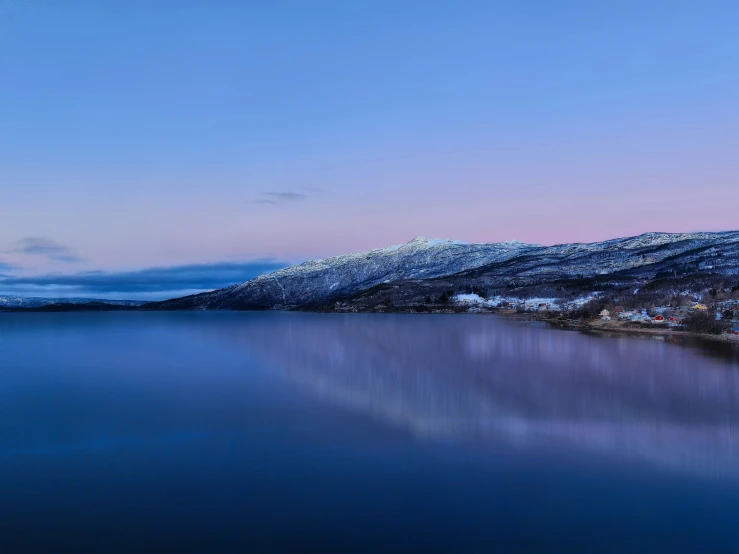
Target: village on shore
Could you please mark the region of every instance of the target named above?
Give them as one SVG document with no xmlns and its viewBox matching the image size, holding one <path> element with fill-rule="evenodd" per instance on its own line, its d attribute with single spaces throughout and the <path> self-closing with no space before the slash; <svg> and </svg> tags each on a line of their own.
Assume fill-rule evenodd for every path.
<svg viewBox="0 0 739 554">
<path fill-rule="evenodd" d="M 643 330 L 652 333 L 660 329 L 697 334 L 718 336 L 739 342 L 739 300 L 733 299 L 710 303 L 697 301 L 683 302 L 678 305 L 650 306 L 639 309 L 627 309 L 619 305 L 605 307 L 596 293 L 566 302 L 551 298 L 530 298 L 526 299 L 500 297 L 486 298 L 473 294 L 458 294 L 450 298 L 451 303 L 469 313 L 525 314 L 535 319 L 555 321 L 570 327 L 584 327 L 607 330 L 628 330 L 632 332 Z"/>
</svg>

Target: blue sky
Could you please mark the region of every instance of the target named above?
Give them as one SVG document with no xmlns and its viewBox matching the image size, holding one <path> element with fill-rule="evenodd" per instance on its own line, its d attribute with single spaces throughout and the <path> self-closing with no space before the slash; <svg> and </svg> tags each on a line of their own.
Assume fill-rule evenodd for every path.
<svg viewBox="0 0 739 554">
<path fill-rule="evenodd" d="M 0 0 L 0 123 L 0 274 L 17 279 L 85 274 L 94 271 L 126 275 L 150 268 L 182 267 L 270 261 L 274 265 L 400 243 L 420 235 L 475 241 L 521 240 L 543 243 L 598 240 L 650 231 L 718 230 L 738 227 L 739 175 L 739 3 L 724 1 L 407 1 L 327 2 Z"/>
</svg>

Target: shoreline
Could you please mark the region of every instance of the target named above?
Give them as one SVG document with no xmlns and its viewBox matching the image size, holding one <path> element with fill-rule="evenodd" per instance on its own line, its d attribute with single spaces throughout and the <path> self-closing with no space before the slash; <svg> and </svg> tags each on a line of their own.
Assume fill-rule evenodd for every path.
<svg viewBox="0 0 739 554">
<path fill-rule="evenodd" d="M 654 337 L 673 337 L 702 340 L 739 346 L 739 336 L 724 334 L 717 334 L 697 333 L 690 331 L 672 328 L 662 324 L 636 324 L 619 320 L 604 321 L 600 319 L 591 319 L 584 321 L 574 321 L 561 318 L 558 312 L 539 312 L 535 311 L 519 312 L 494 308 L 481 310 L 469 311 L 469 307 L 456 305 L 445 307 L 435 306 L 421 312 L 413 307 L 403 308 L 372 310 L 316 310 L 325 313 L 389 313 L 426 314 L 430 315 L 439 314 L 454 315 L 458 314 L 505 317 L 522 321 L 545 323 L 556 329 L 576 331 L 599 334 L 615 334 L 631 336 Z"/>
<path fill-rule="evenodd" d="M 577 323 L 547 316 L 538 318 L 534 313 L 511 314 L 499 313 L 493 315 L 499 315 L 531 322 L 540 322 L 549 324 L 554 328 L 590 333 L 627 335 L 653 337 L 677 337 L 704 340 L 739 346 L 739 337 L 725 334 L 718 335 L 702 333 L 696 333 L 684 330 L 653 326 L 649 327 L 633 326 L 623 322 L 594 320 Z"/>
</svg>

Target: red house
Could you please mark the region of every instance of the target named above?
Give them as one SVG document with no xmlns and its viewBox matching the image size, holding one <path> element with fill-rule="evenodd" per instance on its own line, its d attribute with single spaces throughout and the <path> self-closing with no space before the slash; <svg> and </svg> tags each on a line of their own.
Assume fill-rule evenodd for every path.
<svg viewBox="0 0 739 554">
<path fill-rule="evenodd" d="M 652 319 L 656 322 L 664 322 L 665 320 L 664 316 L 660 315 L 656 316 Z"/>
</svg>

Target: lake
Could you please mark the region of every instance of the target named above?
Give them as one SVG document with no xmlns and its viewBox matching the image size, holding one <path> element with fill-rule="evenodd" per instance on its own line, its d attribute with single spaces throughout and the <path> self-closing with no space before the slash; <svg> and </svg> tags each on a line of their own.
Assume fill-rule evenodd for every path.
<svg viewBox="0 0 739 554">
<path fill-rule="evenodd" d="M 0 313 L 0 552 L 377 552 L 472 553 L 495 552 L 739 552 L 739 353 L 727 345 L 584 335 L 491 316 L 262 313 L 119 313 Z"/>
</svg>

